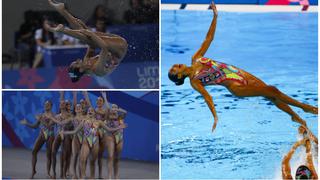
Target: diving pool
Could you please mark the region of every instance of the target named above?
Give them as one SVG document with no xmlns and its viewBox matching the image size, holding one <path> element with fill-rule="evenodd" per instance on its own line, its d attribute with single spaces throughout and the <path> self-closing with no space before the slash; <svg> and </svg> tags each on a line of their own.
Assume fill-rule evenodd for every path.
<svg viewBox="0 0 320 180">
<path fill-rule="evenodd" d="M 175 86 L 167 77 L 168 70 L 174 63 L 191 64 L 191 58 L 203 41 L 212 19 L 212 11 L 162 10 L 161 21 L 161 59 L 162 63 L 161 96 L 162 100 L 161 119 L 161 175 L 163 179 L 173 178 L 177 179 L 216 178 L 243 178 L 247 179 L 266 178 L 281 178 L 281 165 L 282 157 L 286 154 L 297 139 L 297 132 L 298 124 L 291 121 L 290 116 L 279 110 L 271 103 L 260 97 L 244 98 L 237 98 L 231 95 L 225 88 L 218 86 L 211 86 L 206 88 L 212 96 L 215 104 L 219 120 L 215 132 L 211 133 L 213 118 L 201 95 L 192 89 L 187 78 L 183 86 Z M 317 74 L 318 68 L 318 35 L 317 30 L 318 13 L 247 13 L 219 12 L 217 28 L 214 40 L 205 56 L 227 64 L 231 64 L 253 74 L 267 83 L 275 86 L 283 92 L 302 102 L 317 106 L 318 102 L 318 95 L 317 90 L 318 78 Z M 306 122 L 314 134 L 318 134 L 317 116 L 304 112 L 300 109 L 293 107 L 294 111 L 298 113 Z M 292 161 L 291 168 L 295 170 L 300 163 L 303 154 L 301 148 Z"/>
</svg>

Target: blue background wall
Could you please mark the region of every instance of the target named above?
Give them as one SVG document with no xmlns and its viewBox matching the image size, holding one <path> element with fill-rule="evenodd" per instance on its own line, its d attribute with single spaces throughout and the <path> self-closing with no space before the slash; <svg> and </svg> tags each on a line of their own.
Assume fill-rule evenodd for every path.
<svg viewBox="0 0 320 180">
<path fill-rule="evenodd" d="M 128 111 L 128 114 L 125 120 L 129 127 L 124 130 L 124 148 L 122 154 L 122 158 L 147 161 L 158 162 L 159 160 L 158 150 L 159 144 L 159 97 L 158 92 L 154 91 L 148 92 L 125 92 L 113 91 L 111 92 L 107 92 L 107 97 L 109 102 L 117 104 Z M 4 147 L 23 147 L 32 149 L 35 140 L 39 133 L 39 129 L 34 130 L 21 125 L 20 125 L 19 121 L 24 118 L 28 119 L 31 122 L 35 122 L 34 115 L 43 112 L 43 105 L 46 100 L 50 99 L 53 103 L 53 112 L 57 112 L 58 107 L 59 95 L 58 91 L 50 91 L 43 92 L 39 91 L 35 92 L 30 91 L 26 92 L 3 92 L 2 96 L 3 100 L 3 107 L 2 122 L 3 126 L 2 145 Z M 89 92 L 91 103 L 95 106 L 96 99 L 100 94 L 100 92 Z M 65 99 L 72 100 L 72 92 L 65 92 Z M 78 93 L 78 101 L 82 97 L 81 93 Z"/>
</svg>

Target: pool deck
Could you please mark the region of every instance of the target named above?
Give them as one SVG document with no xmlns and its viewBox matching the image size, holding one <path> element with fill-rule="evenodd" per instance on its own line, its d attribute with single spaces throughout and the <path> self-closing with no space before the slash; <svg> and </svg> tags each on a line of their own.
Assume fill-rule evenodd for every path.
<svg viewBox="0 0 320 180">
<path fill-rule="evenodd" d="M 303 6 L 295 5 L 222 5 L 218 4 L 220 5 L 216 5 L 218 10 L 220 11 L 231 12 L 251 12 L 255 13 L 276 12 L 302 12 L 303 13 L 318 12 L 318 6 L 309 6 L 308 10 L 303 12 L 301 11 L 302 7 Z M 187 4 L 183 10 L 208 10 L 209 5 L 203 4 Z M 164 10 L 179 10 L 181 6 L 181 4 L 161 4 L 161 9 Z"/>
<path fill-rule="evenodd" d="M 21 179 L 30 177 L 31 167 L 31 151 L 26 149 L 10 148 L 2 148 L 2 177 L 4 178 Z M 120 171 L 119 169 L 121 179 L 158 179 L 159 175 L 158 176 L 159 168 L 157 163 L 152 163 L 140 161 L 126 160 L 121 160 L 120 163 Z M 36 168 L 38 173 L 35 176 L 36 179 L 40 178 L 42 179 L 47 177 L 45 173 L 46 169 L 46 156 L 44 151 L 40 151 L 38 155 L 38 160 Z M 107 175 L 106 159 L 103 159 L 103 176 L 106 177 Z M 60 173 L 60 153 L 57 157 L 57 175 L 61 174 Z M 89 174 L 89 168 L 87 165 L 87 177 Z M 96 178 L 98 174 L 97 164 L 96 167 Z"/>
</svg>

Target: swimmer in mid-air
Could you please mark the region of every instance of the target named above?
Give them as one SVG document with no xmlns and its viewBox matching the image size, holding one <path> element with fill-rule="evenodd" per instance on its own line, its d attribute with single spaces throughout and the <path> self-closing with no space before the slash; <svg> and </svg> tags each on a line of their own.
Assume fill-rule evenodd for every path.
<svg viewBox="0 0 320 180">
<path fill-rule="evenodd" d="M 291 173 L 290 161 L 294 153 L 299 146 L 305 146 L 306 152 L 306 163 L 305 165 L 301 165 L 297 168 L 296 172 L 295 179 L 318 179 L 317 173 L 313 163 L 313 159 L 311 151 L 311 146 L 312 140 L 318 147 L 318 142 L 313 135 L 314 134 L 307 134 L 309 133 L 307 129 L 306 129 L 302 126 L 300 126 L 298 132 L 299 130 L 299 134 L 303 135 L 303 139 L 295 143 L 290 150 L 284 157 L 282 161 L 282 178 L 285 179 L 293 179 Z"/>
<path fill-rule="evenodd" d="M 288 105 L 292 105 L 300 108 L 309 113 L 318 114 L 318 108 L 313 106 L 301 103 L 283 93 L 275 87 L 266 84 L 256 77 L 245 71 L 230 65 L 207 58 L 203 57 L 214 38 L 216 27 L 218 14 L 214 2 L 212 2 L 211 7 L 214 13 L 214 17 L 206 37 L 199 50 L 192 56 L 192 65 L 188 66 L 184 64 L 176 64 L 172 66 L 168 73 L 169 79 L 177 85 L 183 85 L 185 78 L 189 77 L 191 86 L 203 96 L 214 117 L 214 123 L 212 127 L 212 132 L 215 129 L 218 121 L 217 115 L 212 98 L 205 88 L 205 86 L 214 85 L 221 85 L 225 87 L 234 95 L 238 97 L 248 97 L 261 96 L 266 98 L 273 102 L 279 109 L 287 113 L 291 116 L 292 120 L 306 126 L 306 122 L 295 113 Z"/>
<path fill-rule="evenodd" d="M 119 65 L 126 54 L 128 45 L 125 39 L 117 35 L 99 32 L 92 32 L 81 20 L 74 17 L 65 9 L 64 3 L 57 3 L 52 0 L 48 0 L 49 4 L 63 16 L 67 21 L 72 29 L 66 28 L 61 24 L 55 27 L 53 27 L 48 24 L 45 25 L 45 27 L 48 31 L 55 32 L 60 32 L 62 33 L 78 39 L 89 45 L 87 52 L 82 61 L 80 58 L 69 65 L 68 72 L 72 82 L 78 82 L 83 75 L 90 75 L 103 76 L 111 73 Z M 94 55 L 95 48 L 100 48 L 101 50 L 99 55 Z"/>
</svg>

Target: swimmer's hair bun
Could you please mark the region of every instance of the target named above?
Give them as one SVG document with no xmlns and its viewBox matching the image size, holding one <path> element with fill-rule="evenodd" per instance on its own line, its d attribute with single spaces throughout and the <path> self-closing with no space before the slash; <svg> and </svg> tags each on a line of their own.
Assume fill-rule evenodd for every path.
<svg viewBox="0 0 320 180">
<path fill-rule="evenodd" d="M 83 72 L 80 72 L 80 68 L 69 67 L 68 70 L 68 74 L 71 79 L 72 82 L 74 83 L 80 80 L 81 78 L 84 74 Z"/>
<path fill-rule="evenodd" d="M 299 166 L 296 172 L 296 175 L 295 176 L 297 180 L 304 179 L 311 179 L 311 173 L 310 169 L 306 166 L 304 165 L 300 165 L 302 166 Z"/>
<path fill-rule="evenodd" d="M 185 77 L 181 78 L 180 77 L 179 79 L 177 74 L 171 74 L 169 71 L 168 75 L 169 79 L 175 83 L 176 85 L 180 85 L 184 84 L 184 81 Z"/>
</svg>

